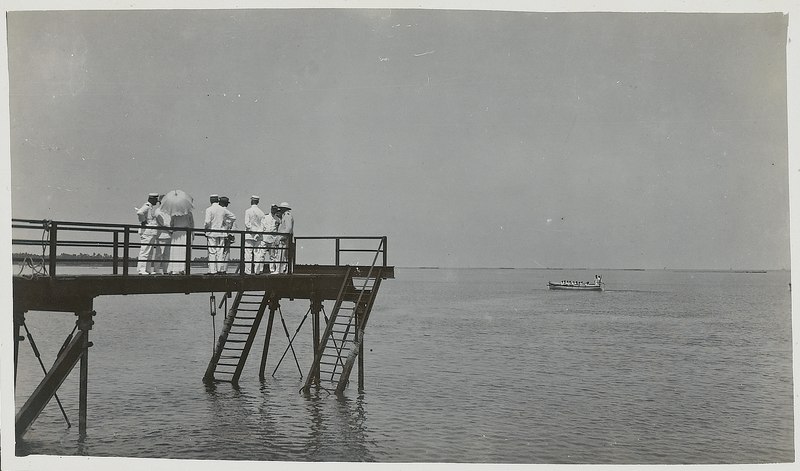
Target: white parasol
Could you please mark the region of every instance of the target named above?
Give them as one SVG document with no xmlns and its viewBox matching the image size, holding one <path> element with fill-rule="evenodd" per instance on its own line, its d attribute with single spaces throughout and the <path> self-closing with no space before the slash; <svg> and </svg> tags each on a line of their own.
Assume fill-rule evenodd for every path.
<svg viewBox="0 0 800 471">
<path fill-rule="evenodd" d="M 191 213 L 194 206 L 193 203 L 193 198 L 182 190 L 172 190 L 166 193 L 161 202 L 161 210 L 171 216 L 181 216 Z"/>
</svg>

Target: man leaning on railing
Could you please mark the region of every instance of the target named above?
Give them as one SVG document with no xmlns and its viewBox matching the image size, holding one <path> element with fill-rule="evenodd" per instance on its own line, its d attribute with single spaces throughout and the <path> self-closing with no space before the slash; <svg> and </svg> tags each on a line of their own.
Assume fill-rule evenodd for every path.
<svg viewBox="0 0 800 471">
<path fill-rule="evenodd" d="M 156 273 L 154 264 L 156 252 L 155 248 L 158 242 L 157 235 L 158 234 L 155 207 L 158 201 L 158 193 L 149 193 L 147 202 L 141 208 L 135 208 L 140 224 L 139 232 L 141 245 L 139 253 L 137 266 L 138 274 L 144 275 Z"/>
</svg>

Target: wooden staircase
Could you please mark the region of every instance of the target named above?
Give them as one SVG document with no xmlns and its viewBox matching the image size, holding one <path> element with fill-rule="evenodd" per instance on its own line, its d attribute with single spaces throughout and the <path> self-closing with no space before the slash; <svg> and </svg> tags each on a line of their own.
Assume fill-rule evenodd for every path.
<svg viewBox="0 0 800 471">
<path fill-rule="evenodd" d="M 360 353 L 365 328 L 381 283 L 382 275 L 380 267 L 375 267 L 374 262 L 366 274 L 358 272 L 355 268 L 349 267 L 343 278 L 343 282 L 320 343 L 320 347 L 302 389 L 308 393 L 312 382 L 322 389 L 340 394 L 346 387 L 354 364 Z"/>
<path fill-rule="evenodd" d="M 230 308 L 226 314 L 222 332 L 218 339 L 214 354 L 210 361 L 203 379 L 207 383 L 217 381 L 229 382 L 237 384 L 258 330 L 262 317 L 270 302 L 267 292 L 238 292 Z"/>
</svg>

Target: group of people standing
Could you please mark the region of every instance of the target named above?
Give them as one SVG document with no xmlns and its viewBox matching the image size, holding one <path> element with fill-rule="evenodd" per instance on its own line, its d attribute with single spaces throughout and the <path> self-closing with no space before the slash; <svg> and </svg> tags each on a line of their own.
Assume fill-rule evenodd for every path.
<svg viewBox="0 0 800 471">
<path fill-rule="evenodd" d="M 184 214 L 171 214 L 161 209 L 160 203 L 165 195 L 156 193 L 149 193 L 147 202 L 139 208 L 135 208 L 141 227 L 139 231 L 141 245 L 138 258 L 137 270 L 139 274 L 185 274 L 185 257 L 187 232 L 186 228 L 193 228 L 195 223 L 190 209 Z"/>
<path fill-rule="evenodd" d="M 160 204 L 165 195 L 150 192 L 147 202 L 139 208 L 135 208 L 141 227 L 139 232 L 141 241 L 137 270 L 139 274 L 185 274 L 185 261 L 188 229 L 195 227 L 191 210 L 193 206 L 190 196 L 184 194 L 187 199 L 186 204 L 178 211 L 173 204 L 168 211 Z M 286 202 L 271 205 L 270 214 L 266 214 L 257 206 L 261 198 L 253 194 L 250 207 L 245 212 L 244 218 L 245 234 L 244 238 L 245 274 L 286 273 L 288 269 L 288 249 L 294 229 L 294 224 L 290 206 Z M 209 196 L 211 205 L 205 210 L 204 231 L 207 241 L 209 274 L 227 273 L 230 254 L 230 247 L 236 238 L 224 231 L 236 230 L 236 216 L 227 208 L 230 202 L 229 197 L 213 194 Z"/>
<path fill-rule="evenodd" d="M 271 205 L 270 212 L 266 215 L 258 206 L 260 199 L 258 195 L 252 195 L 250 201 L 251 206 L 245 211 L 244 216 L 245 235 L 244 240 L 245 274 L 261 274 L 267 271 L 272 274 L 286 273 L 288 268 L 288 246 L 294 230 L 294 221 L 289 204 L 285 202 Z M 263 233 L 281 233 L 279 234 L 261 234 Z"/>
</svg>

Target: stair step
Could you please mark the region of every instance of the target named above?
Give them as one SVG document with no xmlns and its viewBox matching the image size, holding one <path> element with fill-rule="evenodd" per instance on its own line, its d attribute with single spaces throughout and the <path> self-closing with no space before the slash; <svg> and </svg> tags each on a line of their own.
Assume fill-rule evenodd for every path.
<svg viewBox="0 0 800 471">
<path fill-rule="evenodd" d="M 342 358 L 346 358 L 352 350 L 350 349 L 343 348 L 339 349 L 335 348 L 324 349 L 323 351 L 323 356 L 332 357 Z M 330 353 L 324 353 L 327 351 L 334 351 L 338 352 L 336 354 Z"/>
<path fill-rule="evenodd" d="M 343 355 L 335 354 L 331 354 L 323 353 L 323 356 L 329 357 L 340 358 L 346 358 L 347 354 L 349 354 L 350 350 L 342 349 L 341 352 L 345 354 Z"/>
<path fill-rule="evenodd" d="M 320 361 L 320 364 L 329 365 L 334 365 L 334 370 L 336 370 L 336 366 L 340 365 L 344 366 L 343 363 L 344 362 L 336 362 L 332 363 L 328 362 L 324 362 Z"/>
<path fill-rule="evenodd" d="M 237 316 L 236 319 L 239 320 L 254 320 L 257 318 L 253 317 L 245 317 Z"/>
<path fill-rule="evenodd" d="M 230 325 L 232 326 L 230 327 L 243 327 L 250 328 L 254 325 L 253 323 L 249 324 L 242 324 L 234 323 Z"/>
<path fill-rule="evenodd" d="M 238 351 L 242 351 L 245 349 L 241 348 L 234 348 L 226 346 L 223 346 L 223 350 Z"/>
<path fill-rule="evenodd" d="M 248 340 L 240 340 L 226 339 L 227 342 L 242 343 L 244 343 Z"/>
<path fill-rule="evenodd" d="M 343 349 L 342 348 L 341 353 L 333 354 L 327 354 L 323 353 L 323 356 L 329 358 L 334 358 L 341 359 L 343 360 L 347 358 L 352 350 L 347 349 Z M 339 352 L 339 349 L 335 351 Z"/>
<path fill-rule="evenodd" d="M 220 355 L 219 359 L 237 359 L 237 360 L 242 358 L 241 356 L 233 355 Z"/>
<path fill-rule="evenodd" d="M 219 362 L 218 361 L 217 366 L 225 366 L 238 367 L 238 364 L 234 364 L 224 363 Z"/>
<path fill-rule="evenodd" d="M 242 312 L 258 312 L 258 309 L 242 309 L 240 308 L 236 310 L 237 313 Z"/>
</svg>

